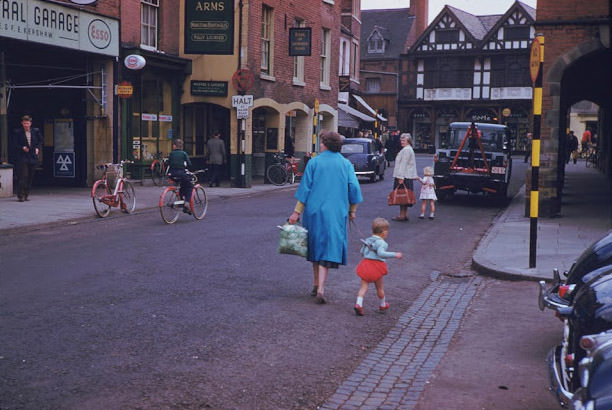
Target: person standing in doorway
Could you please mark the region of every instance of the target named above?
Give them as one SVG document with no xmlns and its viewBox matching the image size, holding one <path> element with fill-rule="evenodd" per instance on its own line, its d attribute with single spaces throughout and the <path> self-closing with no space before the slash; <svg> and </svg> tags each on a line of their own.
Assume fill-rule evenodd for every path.
<svg viewBox="0 0 612 410">
<path fill-rule="evenodd" d="M 576 164 L 578 153 L 577 154 L 578 144 L 578 139 L 573 130 L 570 130 L 567 136 L 566 147 L 567 147 L 566 160 L 567 165 L 572 158 L 575 165 Z"/>
<path fill-rule="evenodd" d="M 32 117 L 28 115 L 24 115 L 21 119 L 21 128 L 14 130 L 13 140 L 16 153 L 17 189 L 18 201 L 20 202 L 29 201 L 29 195 L 34 175 L 36 165 L 38 164 L 40 151 L 43 140 L 43 136 L 38 128 L 32 128 Z"/>
<path fill-rule="evenodd" d="M 223 168 L 226 161 L 226 152 L 224 140 L 221 140 L 221 135 L 219 131 L 215 131 L 213 138 L 208 140 L 207 144 L 208 154 L 208 162 L 211 167 L 211 176 L 209 184 L 210 187 L 214 186 L 219 187 L 220 185 L 220 180 Z"/>
<path fill-rule="evenodd" d="M 527 140 L 526 143 L 524 161 L 526 164 L 531 156 L 532 150 L 532 133 L 528 132 L 526 135 Z"/>
</svg>

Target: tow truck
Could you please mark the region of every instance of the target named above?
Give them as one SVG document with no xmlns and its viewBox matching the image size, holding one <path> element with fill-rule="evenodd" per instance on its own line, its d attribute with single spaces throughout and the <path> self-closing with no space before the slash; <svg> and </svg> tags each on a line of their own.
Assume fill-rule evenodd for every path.
<svg viewBox="0 0 612 410">
<path fill-rule="evenodd" d="M 438 199 L 443 200 L 453 195 L 456 191 L 461 190 L 471 193 L 482 193 L 506 200 L 512 167 L 511 144 L 510 132 L 506 125 L 470 122 L 452 122 L 450 126 L 450 138 L 447 146 L 438 148 L 434 156 L 434 178 Z"/>
</svg>

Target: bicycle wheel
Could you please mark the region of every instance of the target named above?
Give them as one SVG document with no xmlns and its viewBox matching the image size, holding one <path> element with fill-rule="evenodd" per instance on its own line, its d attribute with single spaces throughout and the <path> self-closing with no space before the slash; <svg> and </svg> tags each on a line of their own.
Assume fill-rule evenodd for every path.
<svg viewBox="0 0 612 410">
<path fill-rule="evenodd" d="M 98 216 L 103 218 L 107 216 L 110 212 L 110 205 L 104 203 L 102 200 L 108 194 L 107 187 L 106 183 L 102 181 L 97 181 L 94 185 L 92 189 L 92 199 L 95 211 Z"/>
<path fill-rule="evenodd" d="M 280 186 L 284 185 L 287 181 L 288 177 L 287 171 L 286 171 L 285 167 L 280 164 L 273 164 L 268 167 L 266 171 L 266 175 L 268 179 L 271 183 L 275 185 Z"/>
<path fill-rule="evenodd" d="M 135 195 L 135 191 L 132 184 L 126 180 L 122 182 L 122 189 L 120 193 L 119 192 L 121 207 L 122 211 L 129 214 L 134 212 L 136 203 Z"/>
<path fill-rule="evenodd" d="M 192 212 L 194 217 L 198 220 L 203 219 L 206 213 L 208 205 L 207 195 L 204 189 L 201 185 L 197 185 L 192 189 L 191 206 Z"/>
<path fill-rule="evenodd" d="M 160 197 L 159 203 L 160 213 L 163 220 L 168 224 L 174 223 L 178 219 L 179 215 L 182 205 L 175 205 L 175 201 L 180 201 L 178 190 L 174 187 L 167 187 L 162 193 Z"/>
<path fill-rule="evenodd" d="M 162 185 L 163 175 L 162 167 L 161 162 L 157 161 L 153 164 L 152 171 L 152 182 L 153 180 L 154 185 L 158 186 Z"/>
</svg>

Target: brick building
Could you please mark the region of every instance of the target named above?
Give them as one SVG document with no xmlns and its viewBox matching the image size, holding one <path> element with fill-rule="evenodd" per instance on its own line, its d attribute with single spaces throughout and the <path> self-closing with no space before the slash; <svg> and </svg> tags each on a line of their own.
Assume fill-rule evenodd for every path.
<svg viewBox="0 0 612 410">
<path fill-rule="evenodd" d="M 612 4 L 606 0 L 596 0 L 589 2 L 577 2 L 569 0 L 538 0 L 535 26 L 536 32 L 543 34 L 545 43 L 544 47 L 541 143 L 541 161 L 539 173 L 539 211 L 541 216 L 550 217 L 562 212 L 562 202 L 566 152 L 565 139 L 569 124 L 571 106 L 581 101 L 589 101 L 596 104 L 599 108 L 597 123 L 599 137 L 598 150 L 602 159 L 601 171 L 612 178 L 612 100 L 609 95 L 612 88 L 612 55 L 611 42 L 612 20 Z M 526 215 L 528 215 L 530 205 L 527 197 Z M 529 177 L 527 179 L 527 192 L 531 189 Z"/>
<path fill-rule="evenodd" d="M 250 185 L 252 177 L 263 177 L 272 153 L 284 149 L 286 144 L 293 144 L 298 158 L 318 147 L 313 141 L 313 133 L 323 128 L 337 130 L 338 72 L 338 55 L 340 34 L 341 2 L 328 0 L 315 1 L 308 7 L 303 7 L 303 3 L 295 0 L 269 0 L 265 1 L 223 1 L 225 11 L 234 10 L 225 21 L 232 29 L 233 41 L 228 41 L 225 50 L 212 50 L 218 44 L 205 40 L 204 34 L 215 34 L 210 30 L 194 23 L 198 21 L 210 21 L 221 11 L 204 11 L 191 8 L 191 2 L 181 2 L 181 43 L 185 50 L 181 55 L 192 60 L 192 73 L 187 77 L 181 102 L 184 112 L 184 139 L 192 138 L 196 147 L 203 145 L 214 129 L 220 129 L 231 154 L 231 167 L 227 168 L 227 175 L 237 186 Z M 232 81 L 232 75 L 239 69 L 243 70 L 246 87 L 243 92 L 254 97 L 246 119 L 238 121 L 237 112 L 232 106 L 232 96 L 241 93 Z M 292 27 L 294 33 L 304 35 L 299 52 L 306 55 L 297 56 L 289 55 L 289 40 Z M 194 81 L 200 84 L 228 84 L 225 94 L 191 88 Z"/>
<path fill-rule="evenodd" d="M 114 129 L 116 104 L 112 94 L 116 76 L 116 59 L 119 55 L 119 0 L 100 0 L 91 5 L 24 0 L 12 3 L 11 12 L 3 12 L 0 16 L 0 72 L 6 74 L 0 81 L 2 100 L 0 115 L 0 134 L 3 161 L 13 159 L 10 137 L 12 130 L 19 127 L 22 114 L 30 114 L 33 118 L 33 127 L 40 128 L 45 136 L 40 166 L 35 179 L 35 184 L 54 185 L 83 186 L 93 179 L 97 162 L 112 160 L 113 140 L 117 137 Z"/>
</svg>

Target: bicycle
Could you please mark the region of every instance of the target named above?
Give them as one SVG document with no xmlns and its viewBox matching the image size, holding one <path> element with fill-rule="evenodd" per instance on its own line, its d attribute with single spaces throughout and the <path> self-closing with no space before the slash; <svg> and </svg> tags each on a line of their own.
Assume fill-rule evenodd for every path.
<svg viewBox="0 0 612 410">
<path fill-rule="evenodd" d="M 124 164 L 131 163 L 131 161 L 123 160 L 119 164 L 107 163 L 97 166 L 104 171 L 102 178 L 94 183 L 91 193 L 93 203 L 96 214 L 100 217 L 105 217 L 109 215 L 111 207 L 118 207 L 124 212 L 129 214 L 134 212 L 135 208 L 135 191 L 133 186 L 127 179 L 123 177 L 123 170 Z"/>
<path fill-rule="evenodd" d="M 170 176 L 170 180 L 172 180 L 174 184 L 165 188 L 160 197 L 159 202 L 160 214 L 165 223 L 171 224 L 177 221 L 180 213 L 185 205 L 185 201 L 180 194 L 178 183 Z M 193 185 L 191 200 L 189 206 L 191 212 L 195 219 L 199 220 L 203 219 L 207 211 L 208 203 L 207 195 L 205 190 L 199 182 L 208 169 L 204 169 L 193 172 L 186 171 L 191 178 Z"/>
<path fill-rule="evenodd" d="M 303 176 L 303 172 L 299 172 L 299 159 L 292 158 L 288 159 L 287 155 L 283 152 L 273 154 L 273 162 L 266 170 L 266 176 L 271 183 L 278 186 L 282 186 L 288 182 L 292 184 L 300 177 Z"/>
<path fill-rule="evenodd" d="M 599 159 L 599 155 L 597 151 L 593 150 L 593 151 L 589 153 L 588 157 L 585 160 L 585 166 L 588 168 L 592 166 L 594 167 L 598 167 Z"/>
<path fill-rule="evenodd" d="M 168 157 L 163 157 L 162 153 L 159 152 L 154 155 L 154 159 L 150 167 L 151 173 L 151 177 L 153 182 L 155 186 L 165 185 L 167 179 L 168 165 Z"/>
</svg>

